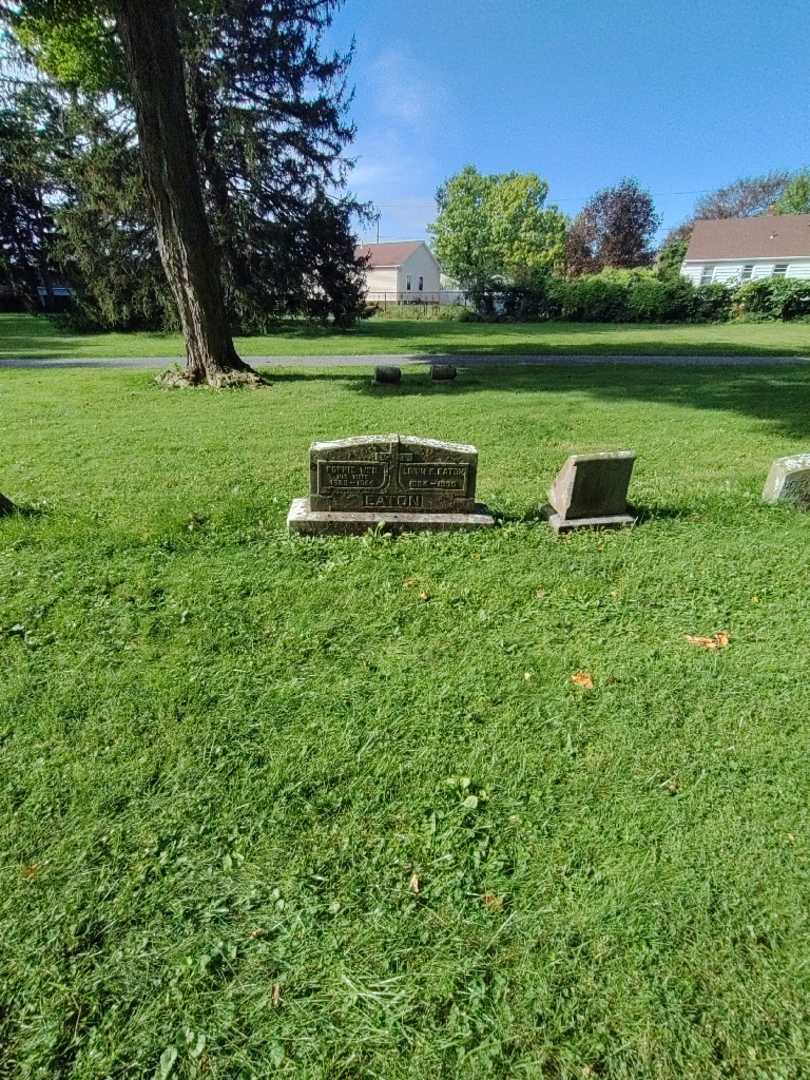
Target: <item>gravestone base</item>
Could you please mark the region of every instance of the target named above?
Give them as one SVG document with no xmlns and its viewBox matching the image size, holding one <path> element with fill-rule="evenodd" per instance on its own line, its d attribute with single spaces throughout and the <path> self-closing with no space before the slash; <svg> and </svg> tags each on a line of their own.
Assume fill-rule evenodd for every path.
<svg viewBox="0 0 810 1080">
<path fill-rule="evenodd" d="M 631 526 L 636 523 L 636 518 L 629 513 L 614 515 L 577 518 L 567 518 L 555 511 L 552 506 L 548 505 L 543 509 L 543 515 L 545 519 L 557 535 L 568 533 L 580 529 L 610 529 Z"/>
<path fill-rule="evenodd" d="M 287 519 L 288 530 L 299 535 L 310 536 L 361 535 L 380 526 L 388 533 L 396 534 L 414 531 L 438 531 L 476 529 L 490 527 L 496 524 L 486 505 L 475 504 L 474 511 L 469 513 L 428 513 L 387 511 L 331 510 L 311 510 L 309 496 L 293 500 Z"/>
</svg>

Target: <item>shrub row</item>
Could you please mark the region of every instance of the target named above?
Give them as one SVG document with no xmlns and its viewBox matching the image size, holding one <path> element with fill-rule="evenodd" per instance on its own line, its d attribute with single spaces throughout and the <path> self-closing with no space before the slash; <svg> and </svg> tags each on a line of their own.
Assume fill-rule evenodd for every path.
<svg viewBox="0 0 810 1080">
<path fill-rule="evenodd" d="M 792 319 L 810 317 L 810 281 L 774 278 L 738 285 L 709 284 L 696 287 L 687 279 L 677 276 L 659 276 L 654 270 L 608 270 L 571 279 L 549 278 L 531 288 L 511 287 L 479 296 L 476 310 L 461 316 L 470 319 L 504 318 L 520 320 L 557 319 L 586 322 L 658 323 L 675 322 L 721 322 L 732 318 L 756 321 Z"/>
</svg>

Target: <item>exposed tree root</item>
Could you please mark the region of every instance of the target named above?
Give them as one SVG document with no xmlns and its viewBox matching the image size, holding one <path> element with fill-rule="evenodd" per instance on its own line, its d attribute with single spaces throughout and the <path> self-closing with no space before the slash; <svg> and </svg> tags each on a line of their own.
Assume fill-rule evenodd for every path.
<svg viewBox="0 0 810 1080">
<path fill-rule="evenodd" d="M 156 381 L 161 388 L 172 389 L 178 389 L 198 387 L 202 386 L 217 389 L 241 388 L 256 389 L 270 385 L 269 381 L 245 364 L 240 370 L 226 370 L 209 377 L 184 370 L 176 369 L 169 369 L 156 376 Z"/>
</svg>

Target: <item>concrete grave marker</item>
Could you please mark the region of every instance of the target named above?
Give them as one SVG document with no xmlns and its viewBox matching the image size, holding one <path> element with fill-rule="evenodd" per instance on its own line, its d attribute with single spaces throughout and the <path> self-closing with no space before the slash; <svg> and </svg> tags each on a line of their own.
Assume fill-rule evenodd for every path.
<svg viewBox="0 0 810 1080">
<path fill-rule="evenodd" d="M 16 509 L 15 505 L 8 499 L 0 493 L 0 517 L 13 513 Z"/>
<path fill-rule="evenodd" d="M 313 444 L 310 449 L 310 495 L 293 501 L 287 520 L 290 531 L 310 535 L 363 533 L 381 523 L 390 532 L 476 528 L 495 524 L 487 508 L 475 502 L 478 451 L 473 446 L 391 434 L 376 436 L 364 436 Z"/>
<path fill-rule="evenodd" d="M 635 460 L 634 451 L 617 451 L 592 454 L 570 456 L 558 474 L 549 492 L 550 506 L 545 508 L 546 517 L 557 534 L 579 528 L 616 527 L 633 524 L 635 520 L 627 505 L 627 491 Z"/>
<path fill-rule="evenodd" d="M 431 377 L 433 381 L 451 381 L 455 379 L 457 375 L 457 370 L 454 364 L 433 364 L 431 367 Z"/>
<path fill-rule="evenodd" d="M 768 503 L 786 502 L 805 510 L 810 509 L 810 452 L 777 459 L 772 465 L 762 495 L 763 500 Z"/>
<path fill-rule="evenodd" d="M 379 366 L 375 367 L 375 375 L 374 382 L 377 384 L 400 384 L 402 373 L 400 367 L 391 365 L 393 366 Z"/>
</svg>

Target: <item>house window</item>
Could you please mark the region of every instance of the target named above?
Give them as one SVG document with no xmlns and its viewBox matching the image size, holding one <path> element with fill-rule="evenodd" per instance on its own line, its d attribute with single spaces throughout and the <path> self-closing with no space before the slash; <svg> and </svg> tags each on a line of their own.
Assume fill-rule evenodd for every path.
<svg viewBox="0 0 810 1080">
<path fill-rule="evenodd" d="M 773 276 L 778 277 L 785 277 L 787 272 L 788 264 L 786 263 L 778 263 L 774 265 Z"/>
<path fill-rule="evenodd" d="M 705 285 L 711 283 L 715 267 L 714 264 L 705 264 L 702 269 L 700 280 L 700 285 Z"/>
<path fill-rule="evenodd" d="M 406 291 L 411 291 L 412 287 L 412 280 L 410 275 L 406 275 L 406 283 L 405 285 Z"/>
<path fill-rule="evenodd" d="M 418 279 L 418 283 L 417 290 L 421 292 L 422 290 L 423 292 L 423 277 L 421 274 Z"/>
<path fill-rule="evenodd" d="M 742 270 L 741 279 L 743 282 L 750 281 L 752 277 L 754 266 L 753 268 L 753 264 L 745 264 Z"/>
</svg>

